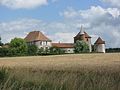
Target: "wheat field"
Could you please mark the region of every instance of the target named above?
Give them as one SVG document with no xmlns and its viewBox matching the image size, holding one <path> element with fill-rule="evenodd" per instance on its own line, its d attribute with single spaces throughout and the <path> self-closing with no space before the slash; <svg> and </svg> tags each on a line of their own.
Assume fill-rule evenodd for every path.
<svg viewBox="0 0 120 90">
<path fill-rule="evenodd" d="M 60 70 L 67 69 L 73 70 L 76 69 L 74 70 L 81 68 L 89 68 L 93 69 L 100 68 L 105 68 L 109 69 L 113 68 L 118 69 L 120 68 L 120 53 L 108 53 L 104 54 L 103 53 L 99 54 L 74 54 L 64 55 L 48 56 L 36 56 L 20 57 L 14 57 L 0 58 L 0 66 L 11 67 L 27 67 L 43 69 L 59 69 L 57 70 L 62 69 Z"/>
<path fill-rule="evenodd" d="M 102 54 L 72 54 L 66 55 L 46 56 L 38 56 L 18 57 L 14 57 L 0 58 L 0 90 L 120 90 L 120 53 L 108 53 L 104 54 L 100 53 Z"/>
</svg>

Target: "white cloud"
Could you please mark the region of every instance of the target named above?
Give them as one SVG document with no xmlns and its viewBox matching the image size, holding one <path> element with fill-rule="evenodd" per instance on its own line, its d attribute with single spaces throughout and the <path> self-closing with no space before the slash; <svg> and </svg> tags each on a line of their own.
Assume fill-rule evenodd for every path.
<svg viewBox="0 0 120 90">
<path fill-rule="evenodd" d="M 74 41 L 73 37 L 75 36 L 75 33 L 71 32 L 58 32 L 56 33 L 52 36 L 51 37 L 55 43 L 56 42 L 69 43 L 73 43 Z"/>
<path fill-rule="evenodd" d="M 100 0 L 102 1 L 109 4 L 113 6 L 118 7 L 120 8 L 120 0 Z"/>
<path fill-rule="evenodd" d="M 65 10 L 62 14 L 65 18 L 69 19 L 69 22 L 73 22 L 73 21 L 77 23 L 78 25 L 78 26 L 82 24 L 84 27 L 85 25 L 85 30 L 90 34 L 101 36 L 106 42 L 107 47 L 120 47 L 120 38 L 119 40 L 120 36 L 120 10 L 116 8 L 109 8 L 105 9 L 99 6 L 95 7 L 96 6 L 92 6 L 90 9 L 84 10 L 79 10 L 77 11 L 73 9 L 72 10 L 70 9 Z M 74 15 L 72 14 L 75 13 Z"/>
<path fill-rule="evenodd" d="M 100 36 L 101 37 L 106 41 L 106 46 L 109 47 L 120 47 L 120 13 L 119 9 L 115 8 L 109 8 L 105 9 L 99 6 L 95 7 L 93 5 L 90 9 L 84 10 L 74 10 L 73 8 L 71 9 L 64 10 L 64 12 L 60 14 L 63 16 L 64 16 L 64 20 L 58 21 L 49 22 L 49 23 L 44 21 L 33 19 L 25 19 L 8 22 L 4 22 L 0 23 L 0 35 L 2 35 L 2 39 L 4 42 L 8 42 L 11 39 L 15 37 L 25 37 L 28 32 L 35 30 L 39 30 L 43 32 L 54 42 L 73 42 L 73 37 L 79 32 L 78 27 L 80 27 L 80 25 L 82 25 L 84 26 L 84 30 L 90 34 L 93 38 L 92 42 L 95 42 L 96 38 Z M 65 14 L 65 12 L 69 13 L 70 14 Z M 72 13 L 74 12 L 75 14 Z"/>
<path fill-rule="evenodd" d="M 19 9 L 24 8 L 29 9 L 34 8 L 39 6 L 46 5 L 48 3 L 47 0 L 0 0 L 0 4 L 4 6 L 6 6 L 13 9 Z"/>
</svg>

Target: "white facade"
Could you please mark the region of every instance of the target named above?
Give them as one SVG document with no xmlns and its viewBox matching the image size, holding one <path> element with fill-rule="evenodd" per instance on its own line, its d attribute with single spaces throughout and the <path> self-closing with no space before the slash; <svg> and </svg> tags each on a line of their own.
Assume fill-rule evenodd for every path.
<svg viewBox="0 0 120 90">
<path fill-rule="evenodd" d="M 33 44 L 37 46 L 39 49 L 42 48 L 47 49 L 45 48 L 50 49 L 48 48 L 52 47 L 52 45 L 50 41 L 34 41 L 36 42 L 31 42 L 28 44 Z"/>
<path fill-rule="evenodd" d="M 92 49 L 91 38 L 88 38 L 88 42 L 89 48 L 89 52 L 92 52 Z"/>
<path fill-rule="evenodd" d="M 96 52 L 103 53 L 105 53 L 105 44 L 96 44 L 94 47 Z"/>
</svg>

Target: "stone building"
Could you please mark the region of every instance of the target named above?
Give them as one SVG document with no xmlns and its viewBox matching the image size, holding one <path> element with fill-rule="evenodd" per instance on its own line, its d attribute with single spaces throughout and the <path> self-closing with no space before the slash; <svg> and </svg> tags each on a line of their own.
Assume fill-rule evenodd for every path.
<svg viewBox="0 0 120 90">
<path fill-rule="evenodd" d="M 91 36 L 90 36 L 84 31 L 82 26 L 81 25 L 81 30 L 80 31 L 74 38 L 74 42 L 75 44 L 77 40 L 81 40 L 86 42 L 89 46 L 89 52 L 92 52 L 92 47 L 91 40 Z"/>
</svg>

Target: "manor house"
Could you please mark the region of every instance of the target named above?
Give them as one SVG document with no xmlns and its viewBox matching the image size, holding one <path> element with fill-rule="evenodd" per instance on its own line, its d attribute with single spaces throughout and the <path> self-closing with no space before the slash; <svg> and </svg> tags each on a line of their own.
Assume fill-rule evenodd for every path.
<svg viewBox="0 0 120 90">
<path fill-rule="evenodd" d="M 62 49 L 65 50 L 66 53 L 74 53 L 74 44 L 75 44 L 77 40 L 82 40 L 86 42 L 88 44 L 89 48 L 89 52 L 93 52 L 92 51 L 100 53 L 105 53 L 105 41 L 104 41 L 99 37 L 94 44 L 93 46 L 91 43 L 91 38 L 93 38 L 89 35 L 88 34 L 88 33 L 84 31 L 82 25 L 80 31 L 74 38 L 74 43 L 59 43 L 61 42 L 57 43 L 53 43 L 52 40 L 51 40 L 41 32 L 39 31 L 33 31 L 28 34 L 25 38 L 26 42 L 30 45 L 33 44 L 37 46 L 39 48 L 49 49 L 51 47 L 57 47 Z"/>
</svg>

